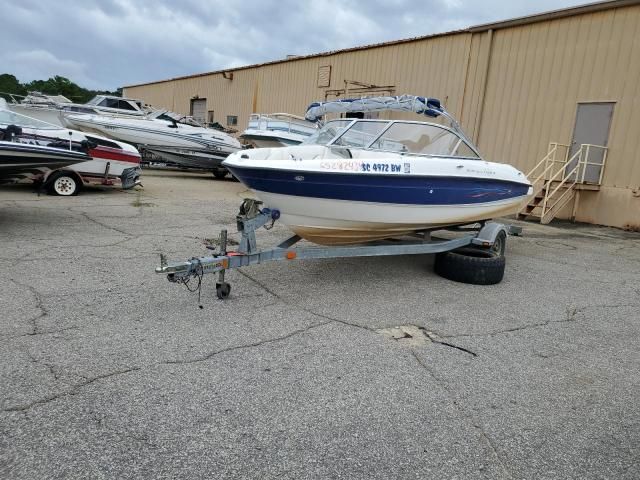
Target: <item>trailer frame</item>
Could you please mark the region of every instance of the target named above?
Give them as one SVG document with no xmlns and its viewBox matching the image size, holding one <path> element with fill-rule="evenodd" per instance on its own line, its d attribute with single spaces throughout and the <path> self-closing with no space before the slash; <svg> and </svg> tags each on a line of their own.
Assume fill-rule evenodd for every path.
<svg viewBox="0 0 640 480">
<path fill-rule="evenodd" d="M 291 236 L 273 248 L 262 250 L 257 247 L 256 230 L 262 227 L 270 229 L 280 217 L 280 213 L 277 209 L 261 208 L 262 202 L 252 199 L 245 199 L 236 218 L 238 231 L 241 235 L 241 240 L 236 251 L 227 251 L 228 246 L 227 229 L 221 230 L 217 246 L 210 245 L 206 248 L 218 250 L 209 256 L 193 257 L 189 260 L 169 263 L 161 254 L 161 265 L 155 269 L 156 273 L 166 274 L 169 281 L 186 284 L 193 277 L 199 277 L 198 286 L 199 290 L 203 274 L 218 274 L 216 293 L 218 298 L 225 299 L 230 295 L 231 285 L 225 281 L 225 271 L 271 261 L 340 258 L 444 253 L 468 247 L 493 250 L 496 255 L 504 255 L 505 243 L 502 239 L 506 239 L 506 235 L 521 235 L 522 227 L 487 220 L 468 225 L 459 225 L 421 230 L 411 235 L 372 243 L 340 246 L 296 246 L 301 239 L 298 235 Z M 432 233 L 438 231 L 462 232 L 463 236 L 451 239 L 433 237 Z"/>
</svg>

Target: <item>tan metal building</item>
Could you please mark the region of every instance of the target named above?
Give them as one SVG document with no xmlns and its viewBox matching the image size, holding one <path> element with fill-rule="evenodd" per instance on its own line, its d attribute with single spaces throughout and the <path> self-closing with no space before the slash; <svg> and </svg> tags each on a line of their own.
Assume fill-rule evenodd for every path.
<svg viewBox="0 0 640 480">
<path fill-rule="evenodd" d="M 577 193 L 559 207 L 559 217 L 640 231 L 640 1 L 618 0 L 603 2 L 440 34 L 342 50 L 125 87 L 124 95 L 141 99 L 154 105 L 216 121 L 243 131 L 251 113 L 287 112 L 302 115 L 310 102 L 330 98 L 378 94 L 415 94 L 439 98 L 461 121 L 462 126 L 477 143 L 482 154 L 487 160 L 510 163 L 528 173 L 548 153 L 550 141 L 559 143 L 555 157 L 566 160 L 585 144 L 603 145 L 607 149 L 592 147 L 589 160 L 605 165 L 585 168 L 588 179 L 573 186 Z"/>
</svg>

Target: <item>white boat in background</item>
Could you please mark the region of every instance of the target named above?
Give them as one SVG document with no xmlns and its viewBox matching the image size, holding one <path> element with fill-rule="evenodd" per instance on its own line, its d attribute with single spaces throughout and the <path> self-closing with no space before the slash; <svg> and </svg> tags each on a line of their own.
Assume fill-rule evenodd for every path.
<svg viewBox="0 0 640 480">
<path fill-rule="evenodd" d="M 14 102 L 8 105 L 11 110 L 48 123 L 103 136 L 135 146 L 147 161 L 158 161 L 183 167 L 212 171 L 217 178 L 225 177 L 227 171 L 219 165 L 230 154 L 242 148 L 238 140 L 222 131 L 204 127 L 190 117 L 146 105 L 140 100 L 104 95 L 98 95 L 85 104 L 70 103 L 65 97 L 45 95 L 33 92 L 20 102 L 13 97 Z"/>
<path fill-rule="evenodd" d="M 123 188 L 130 188 L 138 184 L 141 175 L 140 164 L 141 157 L 135 147 L 125 143 L 119 142 L 97 135 L 92 135 L 51 124 L 18 113 L 7 109 L 4 100 L 0 99 L 0 131 L 7 140 L 25 145 L 43 146 L 76 152 L 86 152 L 87 158 L 80 163 L 76 163 L 64 170 L 71 170 L 79 175 L 71 179 L 78 184 L 72 190 L 72 194 L 77 192 L 83 184 L 119 185 Z M 35 180 L 44 179 L 50 174 L 46 173 L 32 178 Z M 69 180 L 66 185 L 71 185 Z"/>
<path fill-rule="evenodd" d="M 54 125 L 65 126 L 61 116 L 61 112 L 71 112 L 93 114 L 122 115 L 130 117 L 142 117 L 151 112 L 151 108 L 139 100 L 106 95 L 97 95 L 85 104 L 78 104 L 61 95 L 49 95 L 38 92 L 31 92 L 20 101 L 16 95 L 10 95 L 13 101 L 8 104 L 8 108 L 13 111 Z"/>
<path fill-rule="evenodd" d="M 251 114 L 247 128 L 239 137 L 258 148 L 277 147 L 297 145 L 316 132 L 318 128 L 318 124 L 308 121 L 304 118 L 285 113 L 276 113 L 272 114 Z"/>
<path fill-rule="evenodd" d="M 410 111 L 432 117 L 442 116 L 451 120 L 451 127 L 429 122 L 370 120 L 337 120 L 328 122 L 302 145 L 283 148 L 250 149 L 231 155 L 223 164 L 239 180 L 249 188 L 270 208 L 280 211 L 280 219 L 297 235 L 315 243 L 326 245 L 354 244 L 388 238 L 439 227 L 472 224 L 517 212 L 532 192 L 531 184 L 523 173 L 509 165 L 484 161 L 473 144 L 436 99 L 409 96 L 374 98 L 371 103 L 358 99 L 358 112 L 394 109 Z M 309 106 L 307 119 L 317 118 L 337 108 L 345 108 L 347 102 L 341 100 L 337 105 L 330 102 Z"/>
<path fill-rule="evenodd" d="M 221 166 L 222 161 L 230 154 L 242 148 L 238 140 L 221 131 L 179 123 L 173 119 L 155 118 L 128 118 L 121 116 L 111 116 L 91 114 L 79 114 L 68 112 L 62 116 L 66 127 L 79 129 L 86 132 L 92 132 L 134 145 L 142 152 L 149 152 L 165 161 L 186 167 L 213 171 L 216 176 L 223 175 L 227 173 Z"/>
</svg>

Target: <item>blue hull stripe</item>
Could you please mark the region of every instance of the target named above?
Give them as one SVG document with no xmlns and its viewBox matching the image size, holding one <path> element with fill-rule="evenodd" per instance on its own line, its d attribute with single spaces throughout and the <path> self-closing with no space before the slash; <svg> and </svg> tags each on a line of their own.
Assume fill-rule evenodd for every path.
<svg viewBox="0 0 640 480">
<path fill-rule="evenodd" d="M 368 202 L 422 205 L 464 205 L 502 201 L 526 195 L 530 186 L 526 184 L 499 180 L 459 177 L 359 174 L 287 171 L 272 169 L 244 168 L 225 165 L 228 170 L 244 184 L 254 190 L 286 195 Z"/>
</svg>

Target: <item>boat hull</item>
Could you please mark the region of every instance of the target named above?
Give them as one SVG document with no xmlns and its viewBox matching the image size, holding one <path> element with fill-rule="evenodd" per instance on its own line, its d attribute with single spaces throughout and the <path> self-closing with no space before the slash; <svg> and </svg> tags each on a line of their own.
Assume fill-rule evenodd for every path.
<svg viewBox="0 0 640 480">
<path fill-rule="evenodd" d="M 311 242 L 326 245 L 355 244 L 392 237 L 430 228 L 471 223 L 511 214 L 519 210 L 530 194 L 530 184 L 491 178 L 415 175 L 382 175 L 259 168 L 244 168 L 225 161 L 225 166 L 243 183 L 254 191 L 266 205 L 281 212 L 281 221 L 297 234 Z"/>
<path fill-rule="evenodd" d="M 57 167 L 48 167 L 53 170 L 66 167 L 75 171 L 82 176 L 101 176 L 113 180 L 119 180 L 124 172 L 132 168 L 139 168 L 141 157 L 134 147 L 126 144 L 121 144 L 114 147 L 103 145 L 98 145 L 94 148 L 89 150 L 88 154 L 92 159 L 68 166 L 64 165 Z M 50 131 L 40 131 L 24 127 L 23 134 L 15 142 L 27 145 L 55 145 L 59 150 L 68 151 L 68 142 L 64 138 L 69 130 L 65 129 Z M 85 139 L 96 140 L 96 137 L 88 137 L 78 132 L 72 132 L 71 138 L 76 149 L 80 147 L 79 143 Z M 100 137 L 98 140 L 107 140 Z"/>
<path fill-rule="evenodd" d="M 89 156 L 83 153 L 33 145 L 25 145 L 20 143 L 8 142 L 0 142 L 0 182 L 12 181 L 17 179 L 33 177 L 45 173 L 49 171 L 67 167 L 71 165 L 90 160 Z"/>
<path fill-rule="evenodd" d="M 178 124 L 172 128 L 168 122 L 157 120 L 110 118 L 105 116 L 65 114 L 64 121 L 69 128 L 77 128 L 83 131 L 93 132 L 111 138 L 142 147 L 153 146 L 167 147 L 173 149 L 187 149 L 206 150 L 211 154 L 227 156 L 241 148 L 239 142 L 231 137 L 220 132 Z"/>
<path fill-rule="evenodd" d="M 185 149 L 181 148 L 145 147 L 146 150 L 157 156 L 161 157 L 164 161 L 173 163 L 185 167 L 206 170 L 215 170 L 221 167 L 221 163 L 226 159 L 227 155 L 223 153 L 219 154 L 213 154 L 209 151 Z"/>
<path fill-rule="evenodd" d="M 456 225 L 463 225 L 508 215 L 519 210 L 528 197 L 524 196 L 489 202 L 460 205 L 428 205 L 380 203 L 286 195 L 256 190 L 256 194 L 268 207 L 281 210 L 281 221 L 302 238 L 321 245 L 342 245 L 362 243 L 409 234 L 418 231 L 433 228 Z"/>
</svg>

